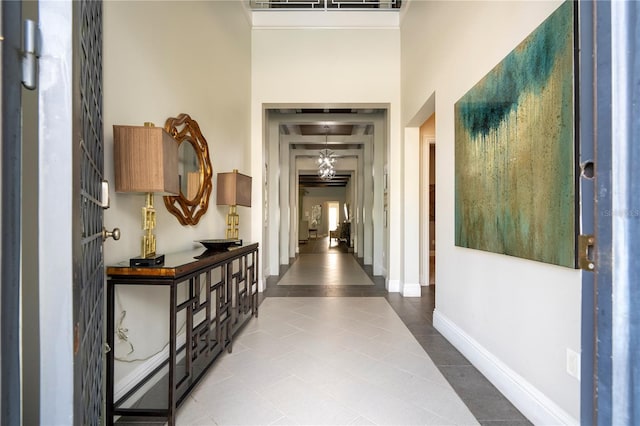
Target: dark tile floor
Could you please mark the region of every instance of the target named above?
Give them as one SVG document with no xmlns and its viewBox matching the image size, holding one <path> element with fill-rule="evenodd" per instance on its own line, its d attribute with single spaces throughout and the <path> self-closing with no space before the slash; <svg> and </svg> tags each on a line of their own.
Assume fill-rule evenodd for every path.
<svg viewBox="0 0 640 426">
<path fill-rule="evenodd" d="M 320 237 L 318 238 L 311 238 L 308 240 L 299 242 L 299 253 L 302 254 L 334 253 L 345 253 L 349 252 L 349 250 L 345 243 L 337 243 L 335 239 L 331 241 L 330 245 L 328 237 Z"/>
<path fill-rule="evenodd" d="M 261 301 L 266 297 L 385 297 L 388 302 L 432 359 L 438 368 L 473 414 L 480 424 L 487 426 L 499 425 L 504 426 L 509 425 L 518 426 L 531 424 L 483 375 L 433 327 L 433 311 L 435 307 L 435 286 L 422 287 L 422 298 L 404 298 L 398 293 L 388 293 L 385 288 L 384 277 L 372 276 L 372 267 L 362 264 L 362 259 L 357 260 L 374 282 L 375 286 L 351 286 L 347 285 L 335 286 L 305 286 L 301 285 L 291 286 L 276 285 L 278 281 L 288 268 L 288 264 L 280 267 L 280 276 L 272 276 L 267 279 L 265 291 L 261 295 Z M 311 248 L 306 252 L 314 252 Z"/>
</svg>

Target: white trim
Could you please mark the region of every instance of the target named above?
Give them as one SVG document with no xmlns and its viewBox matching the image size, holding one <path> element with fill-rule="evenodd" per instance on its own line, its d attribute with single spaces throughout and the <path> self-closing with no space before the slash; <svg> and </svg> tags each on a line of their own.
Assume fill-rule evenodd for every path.
<svg viewBox="0 0 640 426">
<path fill-rule="evenodd" d="M 386 287 L 389 293 L 390 292 L 400 292 L 400 282 L 399 280 L 395 280 L 387 279 L 386 283 Z"/>
<path fill-rule="evenodd" d="M 74 157 L 73 104 L 73 65 L 80 59 L 74 57 L 72 39 L 77 36 L 73 25 L 73 3 L 68 1 L 42 1 L 37 3 L 41 39 L 48 41 L 43 44 L 39 63 L 38 88 L 37 94 L 39 103 L 38 122 L 39 175 L 38 180 L 38 262 L 34 266 L 38 268 L 39 284 L 39 328 L 40 362 L 39 400 L 29 402 L 39 404 L 40 418 L 49 424 L 74 424 L 80 421 L 74 418 L 74 357 L 73 290 L 75 265 L 73 253 L 74 241 L 79 241 L 79 235 L 74 235 L 73 208 L 76 199 L 73 192 L 73 164 L 81 160 Z"/>
<path fill-rule="evenodd" d="M 508 399 L 534 424 L 547 425 L 578 425 L 579 421 L 570 415 L 534 386 L 505 364 L 498 358 L 465 332 L 453 322 L 436 309 L 433 316 L 434 327 L 448 340 Z"/>
<path fill-rule="evenodd" d="M 402 293 L 403 297 L 421 297 L 421 285 L 418 283 L 405 283 L 403 287 L 403 289 Z"/>
<path fill-rule="evenodd" d="M 263 292 L 265 289 L 265 280 L 263 278 L 259 278 L 258 281 L 258 292 Z"/>
</svg>

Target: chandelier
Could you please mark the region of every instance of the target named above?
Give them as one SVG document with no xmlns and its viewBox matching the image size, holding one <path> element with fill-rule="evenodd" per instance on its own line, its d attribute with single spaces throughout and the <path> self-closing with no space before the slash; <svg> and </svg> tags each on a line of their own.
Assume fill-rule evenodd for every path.
<svg viewBox="0 0 640 426">
<path fill-rule="evenodd" d="M 335 168 L 336 158 L 335 154 L 332 150 L 328 149 L 328 126 L 325 126 L 325 147 L 322 151 L 321 149 L 317 160 L 318 168 L 318 177 L 326 181 L 331 180 L 336 175 Z"/>
</svg>

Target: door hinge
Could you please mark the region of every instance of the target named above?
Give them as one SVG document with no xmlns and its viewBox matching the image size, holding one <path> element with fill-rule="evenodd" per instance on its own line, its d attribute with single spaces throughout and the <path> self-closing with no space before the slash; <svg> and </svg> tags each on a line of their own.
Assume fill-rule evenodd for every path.
<svg viewBox="0 0 640 426">
<path fill-rule="evenodd" d="M 38 58 L 40 57 L 41 37 L 38 25 L 32 20 L 28 19 L 24 21 L 24 32 L 22 54 L 22 83 L 24 87 L 30 90 L 34 90 L 37 84 Z"/>
<path fill-rule="evenodd" d="M 589 271 L 595 271 L 596 267 L 596 263 L 593 259 L 593 251 L 595 244 L 595 235 L 578 235 L 578 268 Z"/>
</svg>

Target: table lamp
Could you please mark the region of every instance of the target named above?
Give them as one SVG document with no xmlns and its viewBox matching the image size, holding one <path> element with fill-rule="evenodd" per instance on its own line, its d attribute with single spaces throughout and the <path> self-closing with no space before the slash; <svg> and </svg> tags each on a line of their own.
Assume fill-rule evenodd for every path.
<svg viewBox="0 0 640 426">
<path fill-rule="evenodd" d="M 156 212 L 153 205 L 154 193 L 176 195 L 180 193 L 178 174 L 178 144 L 173 137 L 160 127 L 156 127 L 151 123 L 147 123 L 143 126 L 113 125 L 114 141 L 114 152 L 115 184 L 116 192 L 141 193 L 146 193 L 146 204 L 142 209 L 142 228 L 145 232 L 142 237 L 140 257 L 130 259 L 130 266 L 158 266 L 164 264 L 164 255 L 156 254 L 156 238 L 153 232 L 156 224 Z"/>
<path fill-rule="evenodd" d="M 236 208 L 238 205 L 247 207 L 251 207 L 251 191 L 252 177 L 238 173 L 238 169 L 234 169 L 233 172 L 221 173 L 217 173 L 217 205 L 226 205 L 231 206 L 227 215 L 227 220 L 226 239 L 239 239 L 239 216 Z"/>
</svg>

